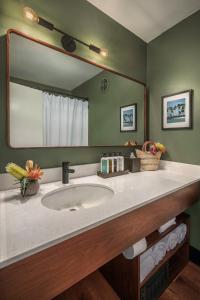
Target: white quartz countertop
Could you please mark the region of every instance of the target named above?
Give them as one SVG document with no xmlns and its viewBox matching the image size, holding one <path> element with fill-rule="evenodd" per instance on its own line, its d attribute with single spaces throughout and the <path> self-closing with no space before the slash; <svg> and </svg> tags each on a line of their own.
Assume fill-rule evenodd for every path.
<svg viewBox="0 0 200 300">
<path fill-rule="evenodd" d="M 33 254 L 96 226 L 147 204 L 175 191 L 200 180 L 200 166 L 169 162 L 162 162 L 162 169 L 152 172 L 140 172 L 107 179 L 103 179 L 95 175 L 72 179 L 68 185 L 88 183 L 102 184 L 113 189 L 115 195 L 105 203 L 97 207 L 93 207 L 72 212 L 64 210 L 57 211 L 49 209 L 42 205 L 41 200 L 45 194 L 56 189 L 63 187 L 61 182 L 42 184 L 38 195 L 23 200 L 18 189 L 4 191 L 0 192 L 0 269 L 23 258 Z"/>
</svg>

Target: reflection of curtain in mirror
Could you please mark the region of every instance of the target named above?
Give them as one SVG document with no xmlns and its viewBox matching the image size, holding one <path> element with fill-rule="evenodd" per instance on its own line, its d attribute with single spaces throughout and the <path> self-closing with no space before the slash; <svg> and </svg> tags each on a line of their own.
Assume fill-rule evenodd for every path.
<svg viewBox="0 0 200 300">
<path fill-rule="evenodd" d="M 88 102 L 79 100 L 75 98 L 71 98 L 66 96 L 58 96 L 44 92 L 43 93 L 43 99 L 44 97 L 43 106 L 43 146 L 88 146 Z"/>
</svg>

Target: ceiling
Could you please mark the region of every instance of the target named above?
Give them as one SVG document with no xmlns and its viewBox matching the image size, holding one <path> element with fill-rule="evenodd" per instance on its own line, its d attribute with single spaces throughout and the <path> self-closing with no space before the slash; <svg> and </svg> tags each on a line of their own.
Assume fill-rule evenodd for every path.
<svg viewBox="0 0 200 300">
<path fill-rule="evenodd" d="M 89 2 L 119 23 L 126 28 L 138 36 L 145 41 L 149 42 L 167 30 L 187 17 L 196 11 L 200 9 L 200 0 L 86 0 Z"/>
<path fill-rule="evenodd" d="M 10 75 L 17 79 L 21 79 L 45 85 L 59 88 L 70 91 L 102 72 L 102 69 L 90 64 L 70 56 L 59 52 L 55 50 L 15 34 L 11 33 L 10 46 Z"/>
</svg>

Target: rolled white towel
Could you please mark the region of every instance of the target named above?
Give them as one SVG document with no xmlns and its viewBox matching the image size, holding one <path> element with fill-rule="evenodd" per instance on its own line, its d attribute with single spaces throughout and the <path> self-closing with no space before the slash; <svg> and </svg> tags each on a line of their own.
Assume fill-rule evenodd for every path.
<svg viewBox="0 0 200 300">
<path fill-rule="evenodd" d="M 169 251 L 175 248 L 178 243 L 178 237 L 175 231 L 173 231 L 170 233 L 164 238 L 163 239 L 166 244 L 166 251 Z"/>
<path fill-rule="evenodd" d="M 146 250 L 147 246 L 146 238 L 144 238 L 142 239 L 128 248 L 124 251 L 123 250 L 123 255 L 125 258 L 130 260 L 137 256 L 141 253 Z"/>
<path fill-rule="evenodd" d="M 185 237 L 187 232 L 187 228 L 186 224 L 182 224 L 184 223 L 180 224 L 174 231 L 176 233 L 177 237 L 177 241 L 179 244 L 183 241 Z"/>
<path fill-rule="evenodd" d="M 152 247 L 152 254 L 154 261 L 155 265 L 158 265 L 160 261 L 164 258 L 165 255 L 167 250 L 167 246 L 165 241 L 162 240 L 156 244 Z"/>
<path fill-rule="evenodd" d="M 166 230 L 173 225 L 177 224 L 176 223 L 176 218 L 174 218 L 170 220 L 166 223 L 159 227 L 161 228 L 158 229 L 159 233 L 162 233 Z"/>
<path fill-rule="evenodd" d="M 143 260 L 142 261 L 140 256 L 140 282 L 142 282 L 149 273 L 154 269 L 155 265 L 153 257 L 150 255 L 149 255 Z"/>
<path fill-rule="evenodd" d="M 141 253 L 140 260 L 142 262 L 143 262 L 147 256 L 152 255 L 152 247 L 150 248 L 142 254 Z"/>
</svg>

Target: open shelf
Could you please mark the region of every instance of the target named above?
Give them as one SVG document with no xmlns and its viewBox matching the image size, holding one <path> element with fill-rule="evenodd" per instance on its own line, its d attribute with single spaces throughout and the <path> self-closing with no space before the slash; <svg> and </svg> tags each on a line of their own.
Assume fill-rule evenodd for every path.
<svg viewBox="0 0 200 300">
<path fill-rule="evenodd" d="M 95 300 L 99 299 L 104 300 L 110 299 L 108 300 L 121 300 L 99 271 L 96 271 L 83 279 L 72 287 L 53 299 L 51 300 L 81 300 L 85 299 L 90 300 Z"/>
<path fill-rule="evenodd" d="M 178 245 L 172 250 L 167 253 L 162 261 L 156 266 L 155 267 L 145 278 L 140 284 L 140 287 L 143 287 L 154 274 L 168 261 L 175 256 L 179 256 L 177 255 L 176 255 L 181 247 L 188 243 L 188 239 L 184 239 L 184 241 L 180 244 Z M 177 274 L 181 271 L 178 271 L 180 269 L 182 269 L 182 263 L 176 263 L 178 264 L 174 264 L 175 270 L 177 269 L 177 271 L 179 272 L 176 272 Z"/>
<path fill-rule="evenodd" d="M 164 290 L 179 274 L 189 261 L 189 242 L 190 222 L 189 215 L 183 213 L 176 217 L 176 224 L 172 226 L 162 233 L 161 234 L 156 230 L 146 237 L 147 241 L 147 248 L 145 251 L 158 242 L 182 223 L 187 224 L 187 233 L 184 240 L 181 244 L 179 244 L 172 250 L 168 252 L 160 263 L 148 274 L 144 280 L 140 284 L 140 257 L 143 253 L 131 260 L 128 260 L 121 254 L 105 265 L 101 268 L 101 272 L 118 295 L 123 300 L 135 300 L 152 299 L 147 296 L 151 292 L 156 290 L 155 286 L 160 284 L 161 290 L 159 291 L 160 295 Z M 167 281 L 159 284 L 160 274 L 163 274 L 163 279 Z M 163 270 L 167 270 L 165 275 Z M 158 299 L 156 295 L 154 299 Z"/>
</svg>

